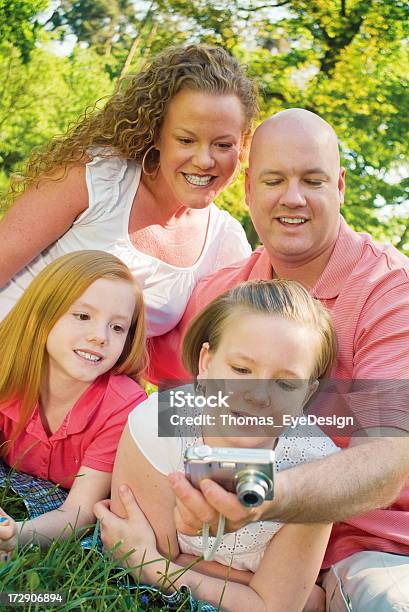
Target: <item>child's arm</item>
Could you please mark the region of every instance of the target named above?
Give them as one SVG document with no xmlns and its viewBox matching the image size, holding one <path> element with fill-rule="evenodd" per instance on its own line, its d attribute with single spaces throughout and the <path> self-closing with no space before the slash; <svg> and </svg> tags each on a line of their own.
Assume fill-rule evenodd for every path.
<svg viewBox="0 0 409 612">
<path fill-rule="evenodd" d="M 139 506 L 147 518 L 156 536 L 157 548 L 163 555 L 175 559 L 179 553 L 179 549 L 173 515 L 175 504 L 175 497 L 166 476 L 158 471 L 145 456 L 134 441 L 127 424 L 124 430 L 118 446 L 112 477 L 111 498 L 111 511 L 121 517 L 125 517 L 126 513 L 119 496 L 118 490 L 121 485 L 126 484 L 132 491 Z"/>
<path fill-rule="evenodd" d="M 122 486 L 119 492 L 125 515 L 123 519 L 109 512 L 109 503 L 100 502 L 95 508 L 96 514 L 101 520 L 101 532 L 105 546 L 111 550 L 119 540 L 126 543 L 115 551 L 116 556 L 125 554 L 132 548 L 136 550 L 127 559 L 128 565 L 135 568 L 133 572 L 137 579 L 159 586 L 164 589 L 188 585 L 196 598 L 206 600 L 217 606 L 222 598 L 221 606 L 223 610 L 251 609 L 255 612 L 301 612 L 313 586 L 321 564 L 330 531 L 330 525 L 285 525 L 271 540 L 258 570 L 252 577 L 248 586 L 231 581 L 226 582 L 222 579 L 204 576 L 193 570 L 182 571 L 181 566 L 160 556 L 157 550 L 153 532 L 129 489 Z"/>
<path fill-rule="evenodd" d="M 178 555 L 179 551 L 173 514 L 175 499 L 168 478 L 153 467 L 135 443 L 127 426 L 124 431 L 118 449 L 113 474 L 111 511 L 123 518 L 122 520 L 109 512 L 107 505 L 98 505 L 97 515 L 104 518 L 101 529 L 105 546 L 110 550 L 121 538 L 126 544 L 119 553 L 126 553 L 134 546 L 137 550 L 127 562 L 132 565 L 139 565 L 146 549 L 146 561 L 157 561 L 146 566 L 141 575 L 141 580 L 167 588 L 170 582 L 164 585 L 159 576 L 181 570 Z M 223 608 L 239 609 L 252 606 L 254 611 L 267 609 L 294 612 L 303 608 L 318 574 L 330 531 L 330 525 L 285 525 L 273 538 L 256 573 L 251 578 L 248 586 L 234 582 L 237 570 L 231 570 L 231 576 L 224 595 Z M 221 577 L 202 576 L 207 571 L 204 562 L 199 571 L 188 570 L 175 584 L 186 584 L 191 587 L 194 595 L 201 599 L 206 599 L 217 605 L 225 585 L 224 575 L 228 568 L 221 572 L 210 572 Z M 120 494 L 119 487 L 124 484 L 128 485 L 133 493 Z M 160 555 L 169 558 L 169 548 L 171 552 L 170 558 L 177 563 L 170 563 Z M 134 573 L 139 578 L 139 569 Z"/>
<path fill-rule="evenodd" d="M 42 547 L 48 547 L 52 540 L 60 537 L 67 538 L 73 529 L 78 530 L 95 522 L 93 510 L 93 505 L 108 495 L 110 487 L 111 473 L 105 472 L 82 466 L 65 501 L 58 509 L 50 511 L 34 519 L 22 522 L 15 522 L 11 519 L 7 522 L 8 530 L 0 525 L 0 549 L 11 550 L 18 542 L 23 545 L 33 540 Z M 7 539 L 8 543 L 6 548 Z"/>
<path fill-rule="evenodd" d="M 153 561 L 141 572 L 141 580 L 165 588 L 170 586 L 175 579 L 174 585 L 178 587 L 184 584 L 191 588 L 194 597 L 208 601 L 216 606 L 221 602 L 221 609 L 234 612 L 239 609 L 250 609 L 254 612 L 262 611 L 277 612 L 302 612 L 312 590 L 319 571 L 330 533 L 330 525 L 310 524 L 312 525 L 285 525 L 271 540 L 260 566 L 247 585 L 240 584 L 229 578 L 226 582 L 219 578 L 205 577 L 192 569 L 180 574 L 181 567 L 176 563 L 157 560 L 154 551 L 147 554 L 145 561 Z M 128 559 L 128 564 L 140 564 L 142 559 L 140 554 L 136 553 Z M 165 580 L 162 577 L 179 571 L 179 577 L 176 581 L 174 576 Z M 136 577 L 140 575 L 139 568 L 134 571 Z"/>
<path fill-rule="evenodd" d="M 194 571 L 210 577 L 219 578 L 223 580 L 228 579 L 241 584 L 248 585 L 254 574 L 254 572 L 247 570 L 241 570 L 233 568 L 215 561 L 206 561 L 199 557 L 185 553 L 181 553 L 174 561 L 179 565 L 185 567 L 194 563 Z"/>
<path fill-rule="evenodd" d="M 119 444 L 116 456 L 112 480 L 111 499 L 110 508 L 117 516 L 126 517 L 126 512 L 120 498 L 118 490 L 121 484 L 126 484 L 130 487 L 139 506 L 144 513 L 156 536 L 156 543 L 155 547 L 162 554 L 183 566 L 189 564 L 199 558 L 192 555 L 179 554 L 179 550 L 174 519 L 175 498 L 167 477 L 157 471 L 145 457 L 133 440 L 129 430 L 129 426 L 126 426 Z M 197 568 L 198 572 L 212 576 L 224 578 L 228 572 L 231 579 L 240 582 L 248 583 L 253 573 L 226 567 L 215 561 L 198 561 Z"/>
</svg>

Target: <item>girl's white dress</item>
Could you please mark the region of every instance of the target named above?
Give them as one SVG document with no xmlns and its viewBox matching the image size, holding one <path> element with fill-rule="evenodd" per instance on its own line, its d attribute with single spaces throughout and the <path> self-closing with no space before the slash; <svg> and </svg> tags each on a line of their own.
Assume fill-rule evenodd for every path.
<svg viewBox="0 0 409 612">
<path fill-rule="evenodd" d="M 128 423 L 133 440 L 143 454 L 156 470 L 166 475 L 173 471 L 184 471 L 183 459 L 186 448 L 204 443 L 201 438 L 172 437 L 158 437 L 158 394 L 154 393 L 132 411 L 128 418 Z M 271 539 L 284 524 L 274 521 L 258 521 L 250 524 L 233 533 L 228 533 L 224 535 L 215 555 L 214 560 L 233 568 L 255 572 Z M 275 452 L 275 471 L 281 471 L 303 463 L 322 458 L 340 450 L 317 426 L 300 426 L 279 436 Z M 178 539 L 181 552 L 198 556 L 202 555 L 202 538 L 178 533 Z M 210 538 L 211 546 L 214 538 Z"/>
</svg>

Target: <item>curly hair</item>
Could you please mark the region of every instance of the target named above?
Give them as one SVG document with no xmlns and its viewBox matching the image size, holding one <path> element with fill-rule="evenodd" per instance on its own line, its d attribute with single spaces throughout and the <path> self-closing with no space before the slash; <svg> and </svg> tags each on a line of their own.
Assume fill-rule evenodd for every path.
<svg viewBox="0 0 409 612">
<path fill-rule="evenodd" d="M 28 161 L 23 175 L 14 177 L 11 188 L 14 195 L 43 178 L 55 177 L 61 171 L 62 177 L 69 166 L 80 165 L 88 158 L 93 147 L 106 148 L 97 154 L 109 157 L 116 156 L 141 162 L 145 154 L 157 139 L 170 101 L 180 90 L 189 89 L 219 95 L 236 95 L 241 102 L 244 118 L 242 159 L 247 149 L 252 129 L 252 122 L 258 111 L 256 85 L 236 59 L 222 48 L 193 44 L 188 46 L 167 48 L 154 58 L 141 72 L 126 77 L 119 82 L 113 94 L 102 109 L 95 108 L 90 112 L 85 112 L 78 122 L 63 135 L 54 137 L 43 150 L 34 151 Z M 146 159 L 147 168 L 157 165 L 157 159 Z"/>
</svg>

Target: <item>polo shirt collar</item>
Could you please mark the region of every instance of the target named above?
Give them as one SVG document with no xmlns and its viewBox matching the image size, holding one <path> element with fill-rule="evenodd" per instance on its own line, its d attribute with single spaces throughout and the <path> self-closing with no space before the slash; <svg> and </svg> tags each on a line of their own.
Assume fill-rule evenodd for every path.
<svg viewBox="0 0 409 612">
<path fill-rule="evenodd" d="M 39 404 L 37 403 L 23 431 L 33 436 L 38 440 L 45 442 L 49 439 L 46 434 L 39 413 Z M 1 412 L 8 418 L 18 424 L 20 417 L 20 403 L 17 399 L 8 404 L 6 408 Z"/>
<path fill-rule="evenodd" d="M 312 290 L 311 293 L 315 298 L 325 300 L 333 299 L 337 298 L 350 275 L 357 263 L 361 258 L 365 242 L 363 237 L 349 227 L 343 217 L 340 214 L 340 223 L 338 235 L 333 251 L 325 268 Z M 249 275 L 248 279 L 257 279 L 269 280 L 273 279 L 273 269 L 269 257 L 265 248 L 261 246 L 259 256 Z"/>
<path fill-rule="evenodd" d="M 328 262 L 324 270 L 311 292 L 314 297 L 321 300 L 337 298 L 350 275 L 358 262 L 361 258 L 365 242 L 362 236 L 350 228 L 341 215 L 340 218 L 340 225 L 338 237 L 335 246 Z"/>
<path fill-rule="evenodd" d="M 95 380 L 92 384 L 79 399 L 68 414 L 62 426 L 64 430 L 64 435 L 70 435 L 81 432 L 86 428 L 93 418 L 95 412 L 99 409 L 100 403 L 105 395 L 108 384 L 109 373 L 106 373 Z M 62 432 L 61 427 L 59 431 Z"/>
<path fill-rule="evenodd" d="M 248 279 L 251 280 L 273 280 L 273 270 L 271 262 L 265 247 L 261 247 L 257 250 L 260 254 L 255 264 L 251 270 Z"/>
</svg>

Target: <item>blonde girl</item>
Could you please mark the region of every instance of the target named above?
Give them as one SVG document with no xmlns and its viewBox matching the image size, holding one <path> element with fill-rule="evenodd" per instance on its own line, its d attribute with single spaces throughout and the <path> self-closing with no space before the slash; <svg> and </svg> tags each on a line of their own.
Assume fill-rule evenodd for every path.
<svg viewBox="0 0 409 612">
<path fill-rule="evenodd" d="M 47 545 L 54 537 L 69 533 L 73 526 L 80 528 L 93 522 L 93 504 L 109 494 L 113 462 L 119 438 L 130 411 L 145 398 L 146 394 L 138 382 L 146 363 L 144 316 L 142 294 L 126 266 L 116 257 L 100 251 L 79 251 L 61 257 L 40 272 L 0 326 L 0 432 L 4 464 L 1 469 L 3 480 L 8 476 L 9 467 L 16 471 L 9 476 L 11 485 L 17 493 L 29 493 L 27 504 L 36 518 L 19 524 L 0 510 L 3 519 L 0 524 L 0 549 L 6 554 L 18 543 L 24 544 L 33 539 L 41 545 Z M 69 491 L 68 495 L 56 489 L 47 495 L 56 483 Z M 38 490 L 33 499 L 32 489 Z"/>
<path fill-rule="evenodd" d="M 200 561 L 203 543 L 201 535 L 189 536 L 176 532 L 175 513 L 183 513 L 183 501 L 176 498 L 173 489 L 183 470 L 183 456 L 186 448 L 203 443 L 212 446 L 275 449 L 277 471 L 283 470 L 307 461 L 312 461 L 336 451 L 336 447 L 318 428 L 301 426 L 291 431 L 274 427 L 268 432 L 252 432 L 250 427 L 233 430 L 203 426 L 201 436 L 193 438 L 160 438 L 155 434 L 157 425 L 157 397 L 152 396 L 130 415 L 119 446 L 113 477 L 111 513 L 107 502 L 96 504 L 96 515 L 103 519 L 102 536 L 107 549 L 122 539 L 122 552 L 135 548 L 128 562 L 137 567 L 142 561 L 150 563 L 134 570 L 136 576 L 147 583 L 167 588 L 187 584 L 195 597 L 227 610 L 278 611 L 300 612 L 306 603 L 319 571 L 330 531 L 330 526 L 319 524 L 299 525 L 257 520 L 234 533 L 225 534 L 212 562 Z M 214 383 L 214 379 L 233 380 L 238 389 L 227 412 L 236 415 L 272 417 L 277 424 L 283 415 L 300 416 L 304 407 L 317 388 L 319 380 L 329 372 L 336 355 L 336 339 L 329 315 L 321 304 L 296 282 L 277 280 L 244 283 L 217 298 L 194 319 L 185 338 L 183 352 L 184 364 L 205 387 Z M 198 563 L 177 578 L 173 572 L 196 559 Z M 173 579 L 163 579 L 165 574 Z"/>
</svg>

